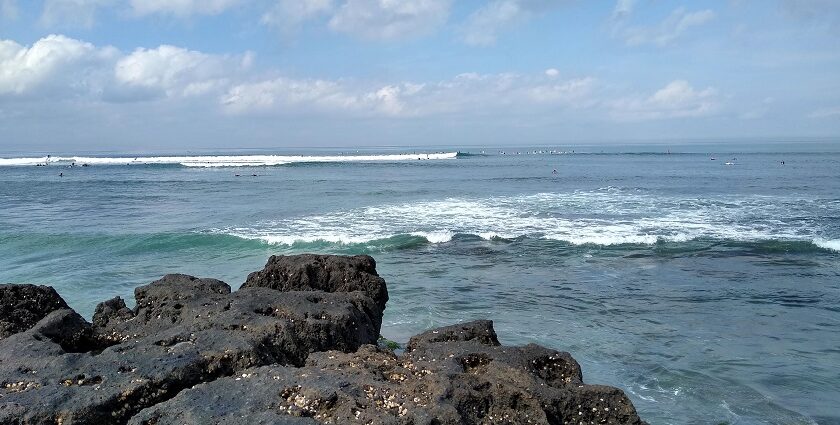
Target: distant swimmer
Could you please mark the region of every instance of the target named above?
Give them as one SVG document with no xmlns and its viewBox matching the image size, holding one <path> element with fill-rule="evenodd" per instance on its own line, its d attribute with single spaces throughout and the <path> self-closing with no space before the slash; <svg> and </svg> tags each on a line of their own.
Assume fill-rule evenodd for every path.
<svg viewBox="0 0 840 425">
<path fill-rule="evenodd" d="M 781 161 L 781 165 L 785 165 L 785 161 Z"/>
<path fill-rule="evenodd" d="M 63 172 L 62 172 L 58 175 L 61 177 L 63 177 Z"/>
<path fill-rule="evenodd" d="M 558 174 L 557 170 L 555 168 L 552 172 L 552 174 L 556 175 L 557 174 Z"/>
</svg>

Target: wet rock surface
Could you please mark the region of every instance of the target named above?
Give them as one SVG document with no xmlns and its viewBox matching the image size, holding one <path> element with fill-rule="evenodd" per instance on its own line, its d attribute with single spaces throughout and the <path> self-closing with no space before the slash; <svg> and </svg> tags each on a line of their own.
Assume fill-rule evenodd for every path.
<svg viewBox="0 0 840 425">
<path fill-rule="evenodd" d="M 52 310 L 40 307 L 46 302 L 34 302 L 27 318 L 42 316 L 35 324 L 9 327 L 9 335 L 0 341 L 0 424 L 256 424 L 353 423 L 376 424 L 591 423 L 642 424 L 625 393 L 616 388 L 583 384 L 579 365 L 569 354 L 537 346 L 501 347 L 490 321 L 477 321 L 429 331 L 412 338 L 402 355 L 376 346 L 387 291 L 371 257 L 310 256 L 272 257 L 264 270 L 250 275 L 246 286 L 234 292 L 222 281 L 172 274 L 135 290 L 136 307 L 129 309 L 121 298 L 101 302 L 90 324 L 58 299 Z M 4 294 L 3 306 L 12 304 Z"/>
<path fill-rule="evenodd" d="M 372 316 L 379 316 L 378 322 L 381 326 L 381 317 L 388 299 L 386 283 L 376 272 L 376 261 L 368 255 L 346 256 L 304 254 L 288 256 L 271 256 L 263 270 L 251 273 L 241 288 L 262 287 L 285 291 L 363 292 L 375 302 L 378 308 L 370 312 Z"/>
<path fill-rule="evenodd" d="M 0 288 L 0 339 L 28 329 L 32 327 L 51 312 L 68 307 L 64 301 L 52 287 L 23 284 L 19 285 L 3 284 Z"/>
<path fill-rule="evenodd" d="M 569 354 L 533 345 L 518 347 L 502 347 L 496 342 L 491 323 L 485 321 L 434 330 L 427 334 L 462 334 L 463 338 L 449 338 L 439 341 L 429 338 L 416 340 L 414 349 L 401 355 L 367 344 L 354 353 L 329 351 L 311 354 L 303 368 L 271 366 L 248 369 L 238 375 L 197 386 L 166 402 L 143 411 L 132 419 L 131 424 L 222 423 L 229 424 L 265 423 L 462 424 L 506 423 L 511 424 L 591 424 L 642 424 L 629 400 L 620 389 L 583 384 L 579 365 Z M 489 339 L 468 337 L 477 335 L 493 337 Z"/>
</svg>

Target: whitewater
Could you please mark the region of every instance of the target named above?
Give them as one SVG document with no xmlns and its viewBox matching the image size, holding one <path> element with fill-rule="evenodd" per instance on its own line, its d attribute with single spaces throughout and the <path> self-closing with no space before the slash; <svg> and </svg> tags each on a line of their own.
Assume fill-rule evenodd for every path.
<svg viewBox="0 0 840 425">
<path fill-rule="evenodd" d="M 408 235 L 420 237 L 431 243 L 447 243 L 456 235 L 472 235 L 488 240 L 528 237 L 563 241 L 575 245 L 652 245 L 663 242 L 684 242 L 702 240 L 753 242 L 806 242 L 827 250 L 840 251 L 840 240 L 827 240 L 821 222 L 800 219 L 807 209 L 822 209 L 840 211 L 840 202 L 835 199 L 809 199 L 794 197 L 755 196 L 721 197 L 703 200 L 694 198 L 665 198 L 635 191 L 627 192 L 610 188 L 600 190 L 562 194 L 544 193 L 524 196 L 477 199 L 448 198 L 443 200 L 368 207 L 334 212 L 329 214 L 260 222 L 250 227 L 233 227 L 210 230 L 214 232 L 263 241 L 271 244 L 290 245 L 320 241 L 341 244 L 359 244 Z M 570 213 L 578 217 L 568 219 Z"/>
<path fill-rule="evenodd" d="M 171 165 L 175 164 L 190 167 L 222 167 L 273 166 L 300 163 L 327 163 L 350 162 L 438 160 L 453 159 L 457 157 L 457 152 L 438 152 L 436 153 L 410 153 L 370 155 L 221 155 L 181 156 L 148 156 L 126 157 L 86 156 L 56 156 L 0 158 L 0 167 L 7 166 L 66 165 L 70 164 L 87 165 Z"/>
</svg>

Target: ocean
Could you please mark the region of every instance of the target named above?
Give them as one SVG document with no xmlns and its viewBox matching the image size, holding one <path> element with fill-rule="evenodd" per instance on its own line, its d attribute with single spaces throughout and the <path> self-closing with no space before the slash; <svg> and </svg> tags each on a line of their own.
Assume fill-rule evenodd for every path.
<svg viewBox="0 0 840 425">
<path fill-rule="evenodd" d="M 52 284 L 69 304 L 89 319 L 97 303 L 117 295 L 133 302 L 133 288 L 174 272 L 219 278 L 238 288 L 249 272 L 261 269 L 270 255 L 308 252 L 373 255 L 391 293 L 381 333 L 399 343 L 430 327 L 481 318 L 492 319 L 504 344 L 536 343 L 569 352 L 581 363 L 586 381 L 624 388 L 644 419 L 655 424 L 840 424 L 840 142 L 752 143 L 703 143 L 522 147 L 454 147 L 229 151 L 162 153 L 70 152 L 0 152 L 0 282 Z"/>
</svg>

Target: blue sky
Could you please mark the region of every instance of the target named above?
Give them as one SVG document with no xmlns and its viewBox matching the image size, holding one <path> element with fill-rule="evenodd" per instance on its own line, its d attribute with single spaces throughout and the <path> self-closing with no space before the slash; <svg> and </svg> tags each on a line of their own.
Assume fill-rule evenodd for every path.
<svg viewBox="0 0 840 425">
<path fill-rule="evenodd" d="M 180 149 L 309 146 L 555 144 L 676 140 L 832 138 L 840 135 L 840 0 L 723 0 L 717 1 L 591 0 L 0 0 L 0 150 Z"/>
</svg>

